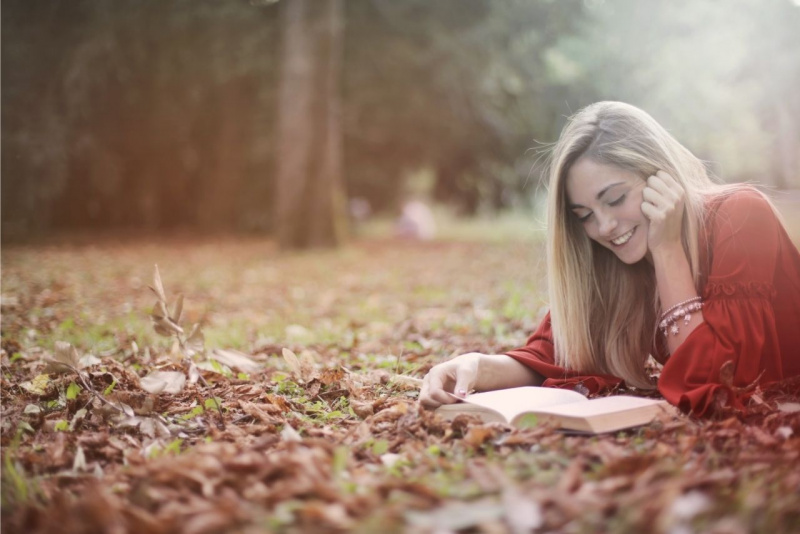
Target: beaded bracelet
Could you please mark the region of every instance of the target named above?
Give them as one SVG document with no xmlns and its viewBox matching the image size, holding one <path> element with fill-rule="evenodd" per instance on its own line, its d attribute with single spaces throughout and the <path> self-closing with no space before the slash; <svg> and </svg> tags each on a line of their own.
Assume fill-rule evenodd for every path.
<svg viewBox="0 0 800 534">
<path fill-rule="evenodd" d="M 685 325 L 688 325 L 691 319 L 691 313 L 698 311 L 703 308 L 703 303 L 700 297 L 696 297 L 685 302 L 672 307 L 663 314 L 659 325 L 666 337 L 668 328 L 674 335 L 678 335 L 679 331 L 678 320 L 682 317 Z"/>
<path fill-rule="evenodd" d="M 694 302 L 701 301 L 701 297 L 697 296 L 685 300 L 671 307 L 664 312 L 661 317 L 662 320 L 666 318 L 674 311 L 681 307 Z"/>
</svg>

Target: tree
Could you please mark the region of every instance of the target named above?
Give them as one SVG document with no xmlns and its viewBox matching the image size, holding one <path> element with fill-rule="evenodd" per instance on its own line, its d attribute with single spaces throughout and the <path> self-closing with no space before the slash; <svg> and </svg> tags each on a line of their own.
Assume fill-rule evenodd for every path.
<svg viewBox="0 0 800 534">
<path fill-rule="evenodd" d="M 340 119 L 340 88 L 342 37 L 342 0 L 293 0 L 282 4 L 284 29 L 277 132 L 278 141 L 277 168 L 274 202 L 276 235 L 281 248 L 301 248 L 339 245 L 345 238 L 346 214 L 342 175 L 342 137 Z"/>
</svg>

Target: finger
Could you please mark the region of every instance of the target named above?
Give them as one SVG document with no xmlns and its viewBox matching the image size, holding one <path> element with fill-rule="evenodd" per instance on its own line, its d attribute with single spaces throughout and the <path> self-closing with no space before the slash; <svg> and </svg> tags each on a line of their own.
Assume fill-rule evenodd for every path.
<svg viewBox="0 0 800 534">
<path fill-rule="evenodd" d="M 434 408 L 446 404 L 453 404 L 459 402 L 457 399 L 443 390 L 430 391 L 431 392 L 428 398 L 427 404 L 423 404 L 427 407 L 431 407 Z"/>
<path fill-rule="evenodd" d="M 422 406 L 428 409 L 433 409 L 438 407 L 443 404 L 451 404 L 457 402 L 455 398 L 449 394 L 442 388 L 431 388 L 428 384 L 424 384 L 420 394 L 419 400 Z"/>
<path fill-rule="evenodd" d="M 657 207 L 662 206 L 665 202 L 663 195 L 654 189 L 647 186 L 642 192 L 642 196 L 644 201 L 653 205 Z"/>
<path fill-rule="evenodd" d="M 677 201 L 682 195 L 682 189 L 680 185 L 671 175 L 663 171 L 658 171 L 655 175 L 648 178 L 648 186 L 656 190 L 667 198 Z"/>
<path fill-rule="evenodd" d="M 647 202 L 644 202 L 641 207 L 641 210 L 645 217 L 652 222 L 661 220 L 662 216 L 662 212 L 655 206 L 651 203 Z"/>
<path fill-rule="evenodd" d="M 670 185 L 677 185 L 677 180 L 671 175 L 665 171 L 660 170 L 655 173 L 655 177 L 656 176 L 666 183 Z"/>
<path fill-rule="evenodd" d="M 669 187 L 663 179 L 657 175 L 651 175 L 647 180 L 647 186 L 652 189 L 662 194 L 666 194 L 670 191 Z"/>
<path fill-rule="evenodd" d="M 424 407 L 432 409 L 444 404 L 451 404 L 457 402 L 447 391 L 447 388 L 452 387 L 453 379 L 451 375 L 453 366 L 447 363 L 438 365 L 431 369 L 424 379 L 422 388 L 420 392 L 419 401 Z"/>
<path fill-rule="evenodd" d="M 470 362 L 470 363 L 460 365 L 456 370 L 456 382 L 454 390 L 455 395 L 463 398 L 473 390 L 477 377 L 477 364 Z"/>
</svg>

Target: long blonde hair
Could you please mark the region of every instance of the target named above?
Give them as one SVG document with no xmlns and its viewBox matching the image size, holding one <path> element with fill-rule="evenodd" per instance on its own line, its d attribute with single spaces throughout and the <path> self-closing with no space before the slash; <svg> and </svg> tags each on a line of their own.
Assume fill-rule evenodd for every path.
<svg viewBox="0 0 800 534">
<path fill-rule="evenodd" d="M 699 253 L 699 231 L 703 223 L 704 207 L 707 198 L 731 189 L 713 182 L 702 162 L 676 140 L 647 113 L 631 105 L 618 102 L 598 102 L 583 109 L 570 118 L 553 150 L 549 168 L 548 219 L 548 237 L 547 242 L 549 293 L 556 359 L 558 364 L 569 369 L 584 372 L 608 373 L 622 378 L 631 386 L 649 389 L 654 387 L 645 370 L 645 360 L 653 352 L 659 306 L 654 270 L 644 261 L 631 265 L 624 264 L 609 250 L 590 240 L 577 218 L 569 211 L 565 185 L 569 170 L 581 158 L 588 158 L 596 163 L 615 166 L 638 174 L 644 180 L 661 169 L 673 176 L 685 191 L 682 241 L 696 286 L 700 276 Z"/>
</svg>

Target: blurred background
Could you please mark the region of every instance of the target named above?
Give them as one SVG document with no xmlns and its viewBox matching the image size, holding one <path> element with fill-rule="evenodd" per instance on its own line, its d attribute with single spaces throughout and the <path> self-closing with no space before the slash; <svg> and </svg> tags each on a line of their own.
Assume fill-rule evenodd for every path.
<svg viewBox="0 0 800 534">
<path fill-rule="evenodd" d="M 255 233 L 274 236 L 287 248 L 340 244 L 363 219 L 398 216 L 409 201 L 444 207 L 463 218 L 534 211 L 541 188 L 542 155 L 572 112 L 597 100 L 622 100 L 646 109 L 727 182 L 755 180 L 778 190 L 800 190 L 800 0 L 729 0 L 725 2 L 678 0 L 208 0 L 2 0 L 2 239 L 25 240 L 62 231 L 164 232 L 169 231 Z"/>
</svg>

